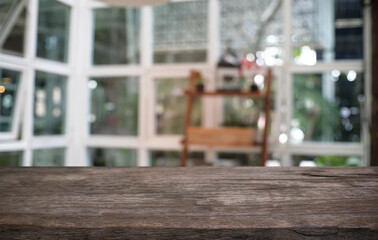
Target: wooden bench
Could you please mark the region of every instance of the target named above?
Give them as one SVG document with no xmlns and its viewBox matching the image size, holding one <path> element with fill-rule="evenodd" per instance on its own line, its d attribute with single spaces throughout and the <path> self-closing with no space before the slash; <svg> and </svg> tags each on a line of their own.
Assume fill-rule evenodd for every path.
<svg viewBox="0 0 378 240">
<path fill-rule="evenodd" d="M 0 168 L 0 239 L 378 239 L 378 168 L 277 168 L 245 167 L 223 168 L 204 167 L 200 168 Z"/>
</svg>

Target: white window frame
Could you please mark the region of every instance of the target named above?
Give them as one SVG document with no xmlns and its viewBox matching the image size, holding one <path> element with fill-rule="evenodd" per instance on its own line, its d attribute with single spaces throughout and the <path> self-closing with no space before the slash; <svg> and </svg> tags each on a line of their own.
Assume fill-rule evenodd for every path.
<svg viewBox="0 0 378 240">
<path fill-rule="evenodd" d="M 283 71 L 285 78 L 281 86 L 285 93 L 282 100 L 286 103 L 283 107 L 289 110 L 284 114 L 281 115 L 282 119 L 286 119 L 286 131 L 284 133 L 289 137 L 292 115 L 293 111 L 292 106 L 292 97 L 293 91 L 292 87 L 293 75 L 299 73 L 319 73 L 330 72 L 335 69 L 342 71 L 346 71 L 353 70 L 364 73 L 365 79 L 364 93 L 367 98 L 370 94 L 367 87 L 371 81 L 370 70 L 365 66 L 370 66 L 371 62 L 368 57 L 370 46 L 366 32 L 371 32 L 369 17 L 370 9 L 364 9 L 364 59 L 360 60 L 335 61 L 328 63 L 322 61 L 318 62 L 313 66 L 302 66 L 294 63 L 291 56 L 292 50 L 291 41 L 285 41 L 284 51 L 285 51 Z M 286 144 L 281 144 L 281 161 L 283 166 L 289 166 L 293 165 L 292 158 L 295 155 L 321 156 L 326 154 L 340 156 L 358 156 L 362 158 L 362 164 L 367 167 L 370 163 L 369 156 L 369 151 L 363 146 L 368 145 L 370 139 L 366 131 L 367 124 L 362 123 L 361 130 L 362 134 L 360 143 L 340 143 L 334 142 L 330 143 L 320 142 L 305 142 L 301 144 L 292 144 L 289 140 Z M 284 0 L 283 4 L 284 10 L 284 36 L 291 36 L 292 10 L 293 0 Z M 370 103 L 366 101 L 362 114 L 369 115 Z"/>
<path fill-rule="evenodd" d="M 22 12 L 22 11 L 26 5 L 27 1 L 26 0 L 22 0 L 15 8 L 11 8 L 9 12 L 6 14 L 11 14 L 7 20 L 6 18 L 5 24 L 4 22 L 2 28 L 2 32 L 0 32 L 0 48 L 2 48 L 7 38 L 11 32 Z"/>
<path fill-rule="evenodd" d="M 68 126 L 70 114 L 68 102 L 67 105 L 65 119 L 66 129 L 65 133 L 61 135 L 41 136 L 34 136 L 34 94 L 35 72 L 39 71 L 67 76 L 67 94 L 72 88 L 72 74 L 74 66 L 72 59 L 72 43 L 74 43 L 76 37 L 73 30 L 74 22 L 73 13 L 76 7 L 77 2 L 66 0 L 56 0 L 71 7 L 69 28 L 68 59 L 68 63 L 62 63 L 36 57 L 38 13 L 39 0 L 29 0 L 27 7 L 27 17 L 25 31 L 25 50 L 23 58 L 4 54 L 0 54 L 0 66 L 12 70 L 16 70 L 21 72 L 20 86 L 20 90 L 15 108 L 17 113 L 16 122 L 21 118 L 18 112 L 22 111 L 23 115 L 22 124 L 23 122 L 23 130 L 21 134 L 21 139 L 13 142 L 0 143 L 0 151 L 23 151 L 23 166 L 33 166 L 32 156 L 34 150 L 39 149 L 64 148 L 66 152 L 70 143 Z M 15 129 L 13 134 L 16 136 L 19 130 Z M 67 153 L 65 161 L 67 164 Z M 22 108 L 21 103 L 24 103 Z M 17 127 L 19 124 L 15 124 Z"/>
<path fill-rule="evenodd" d="M 21 66 L 17 64 L 1 62 L 1 59 L 0 62 L 0 68 L 7 70 L 15 71 L 19 73 L 20 73 L 20 75 L 17 92 L 16 93 L 16 97 L 13 112 L 11 130 L 8 132 L 2 132 L 0 135 L 0 141 L 9 140 L 16 140 L 18 136 L 20 128 L 22 108 L 22 104 L 24 103 L 25 99 L 25 86 L 24 88 L 25 82 L 25 69 L 21 64 Z M 9 60 L 9 62 L 13 62 L 11 61 L 15 59 L 7 58 L 7 56 L 0 56 L 0 58 L 2 58 L 5 60 Z M 1 150 L 1 145 L 0 148 Z"/>
<path fill-rule="evenodd" d="M 34 150 L 45 148 L 48 149 L 61 148 L 65 148 L 65 165 L 69 161 L 69 157 L 67 154 L 67 150 L 70 146 L 70 135 L 72 134 L 70 131 L 71 124 L 70 123 L 71 113 L 70 108 L 73 104 L 70 104 L 70 92 L 74 89 L 73 69 L 74 71 L 73 54 L 74 56 L 73 47 L 77 36 L 75 30 L 75 16 L 77 5 L 76 1 L 68 0 L 57 0 L 57 1 L 70 7 L 69 25 L 68 40 L 67 47 L 68 51 L 67 62 L 60 62 L 37 57 L 36 51 L 38 23 L 38 14 L 39 2 L 34 3 L 37 9 L 35 19 L 35 33 L 34 31 L 35 42 L 31 64 L 33 70 L 32 79 L 28 80 L 33 84 L 30 96 L 31 97 L 30 102 L 32 103 L 31 108 L 31 119 L 27 122 L 32 125 L 27 134 L 31 140 L 27 150 L 29 153 L 24 156 L 24 164 L 31 167 L 33 163 L 32 155 Z M 35 75 L 37 71 L 48 73 L 61 75 L 67 77 L 66 84 L 66 107 L 65 111 L 66 111 L 64 122 L 65 126 L 65 132 L 60 135 L 50 135 L 34 136 L 34 107 Z"/>
<path fill-rule="evenodd" d="M 49 148 L 66 148 L 65 166 L 89 166 L 88 148 L 136 149 L 138 153 L 138 166 L 150 166 L 149 156 L 151 150 L 181 151 L 180 136 L 160 136 L 155 134 L 154 91 L 154 80 L 161 77 L 186 78 L 191 69 L 200 70 L 209 80 L 207 89 L 215 89 L 216 64 L 219 56 L 219 0 L 208 0 L 208 26 L 207 61 L 202 63 L 153 64 L 153 8 L 149 6 L 141 8 L 140 64 L 130 65 L 92 66 L 91 60 L 93 41 L 92 9 L 107 7 L 108 5 L 89 0 L 56 0 L 71 7 L 69 34 L 68 63 L 62 63 L 36 58 L 38 0 L 28 0 L 25 40 L 25 50 L 23 58 L 0 53 L 0 67 L 21 72 L 20 86 L 23 90 L 18 93 L 17 104 L 25 103 L 19 118 L 23 125 L 21 139 L 16 141 L 0 141 L 0 152 L 11 151 L 23 151 L 23 166 L 32 166 L 32 154 L 34 149 Z M 292 48 L 290 40 L 283 43 L 283 66 L 274 67 L 277 87 L 275 119 L 271 128 L 277 130 L 271 133 L 269 150 L 275 158 L 280 159 L 283 166 L 289 166 L 293 164 L 291 160 L 293 155 L 302 155 L 317 156 L 326 154 L 360 156 L 365 166 L 369 165 L 369 146 L 368 123 L 362 122 L 362 143 L 340 143 L 306 142 L 296 146 L 289 142 L 282 144 L 278 142 L 278 136 L 282 133 L 289 135 L 292 110 L 292 74 L 327 72 L 337 69 L 346 71 L 353 70 L 364 73 L 366 102 L 364 116 L 369 119 L 370 111 L 371 61 L 370 57 L 371 43 L 370 8 L 365 8 L 364 13 L 364 59 L 355 61 L 336 61 L 331 64 L 319 62 L 314 66 L 299 66 L 293 63 L 291 56 Z M 139 76 L 139 86 L 138 137 L 90 135 L 87 119 L 89 106 L 88 81 L 91 77 L 111 77 L 114 77 Z M 35 73 L 38 70 L 67 76 L 66 133 L 61 136 L 33 136 L 34 83 Z M 291 36 L 292 8 L 293 0 L 282 0 L 283 20 L 283 33 L 286 39 Z M 199 147 L 192 150 L 204 151 L 207 159 L 214 159 L 217 152 L 236 152 L 255 153 L 258 149 L 248 148 L 237 150 L 230 148 L 207 148 Z M 214 111 L 214 101 L 205 100 L 202 105 L 204 115 L 203 126 L 210 127 L 216 124 L 216 114 L 208 114 Z M 13 138 L 19 129 L 12 133 Z M 21 111 L 18 104 L 16 111 Z"/>
</svg>

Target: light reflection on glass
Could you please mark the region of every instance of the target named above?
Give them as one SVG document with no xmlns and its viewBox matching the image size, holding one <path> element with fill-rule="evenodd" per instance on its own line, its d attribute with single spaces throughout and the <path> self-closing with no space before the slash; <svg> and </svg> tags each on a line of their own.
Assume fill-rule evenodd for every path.
<svg viewBox="0 0 378 240">
<path fill-rule="evenodd" d="M 140 61 L 140 47 L 139 45 L 140 41 L 139 37 L 140 27 L 140 8 L 101 8 L 97 9 L 93 9 L 94 34 L 93 37 L 93 56 L 92 61 L 94 65 L 117 64 L 138 64 Z"/>
<path fill-rule="evenodd" d="M 34 135 L 49 135 L 64 134 L 65 129 L 66 103 L 66 99 L 67 77 L 59 75 L 41 72 L 36 72 L 35 89 L 34 122 Z"/>
<path fill-rule="evenodd" d="M 361 104 L 364 100 L 363 81 L 362 75 L 355 72 L 356 71 L 342 72 L 335 70 L 329 73 L 317 74 L 295 74 L 293 84 L 293 108 L 294 110 L 291 122 L 290 139 L 291 143 L 301 143 L 305 141 L 354 142 L 361 142 Z M 336 76 L 338 81 L 333 81 Z"/>
<path fill-rule="evenodd" d="M 170 63 L 205 62 L 207 55 L 207 35 L 208 1 L 199 0 L 201 1 L 186 1 L 174 2 L 154 7 L 154 40 L 154 63 Z"/>
<path fill-rule="evenodd" d="M 156 134 L 183 134 L 184 128 L 185 117 L 186 103 L 186 98 L 184 95 L 184 91 L 188 86 L 188 79 L 171 79 L 158 79 L 155 81 L 156 85 L 156 103 L 155 107 L 156 125 Z M 196 98 L 193 105 L 192 116 L 192 124 L 196 126 L 200 125 L 201 121 L 201 104 L 200 99 Z"/>
<path fill-rule="evenodd" d="M 70 8 L 69 6 L 58 1 L 48 0 L 39 0 L 38 27 L 37 54 L 38 58 L 39 57 L 61 62 L 68 62 L 69 22 L 70 14 Z"/>
<path fill-rule="evenodd" d="M 0 68 L 0 132 L 10 132 L 14 126 L 13 125 L 14 116 L 15 112 L 15 104 L 19 90 L 20 73 L 15 71 Z"/>
<path fill-rule="evenodd" d="M 90 124 L 90 134 L 121 135 L 137 136 L 138 131 L 139 82 L 138 77 L 113 77 L 111 78 L 97 78 L 89 80 L 88 84 L 88 88 L 90 92 L 91 106 L 90 112 L 88 114 L 88 121 Z"/>
<path fill-rule="evenodd" d="M 267 0 L 263 1 L 253 0 L 220 0 L 220 31 L 221 49 L 222 55 L 227 52 L 232 52 L 239 62 L 246 56 L 249 61 L 256 61 L 257 66 L 270 66 L 283 64 L 282 55 L 283 57 L 282 46 L 284 39 L 282 29 L 282 6 L 281 1 Z"/>
<path fill-rule="evenodd" d="M 65 149 L 63 148 L 56 148 L 52 149 L 38 149 L 33 151 L 33 166 L 46 167 L 53 167 L 64 166 L 65 153 Z"/>
<path fill-rule="evenodd" d="M 294 0 L 292 6 L 293 15 L 291 44 L 293 48 L 293 59 L 297 65 L 313 65 L 319 61 L 332 62 L 330 61 L 349 59 L 363 59 L 363 12 L 362 5 L 359 0 L 341 1 L 302 0 Z"/>
</svg>

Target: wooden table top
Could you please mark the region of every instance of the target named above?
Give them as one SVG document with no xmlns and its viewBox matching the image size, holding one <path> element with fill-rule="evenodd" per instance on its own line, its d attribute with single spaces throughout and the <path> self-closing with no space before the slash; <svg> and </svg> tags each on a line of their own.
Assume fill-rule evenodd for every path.
<svg viewBox="0 0 378 240">
<path fill-rule="evenodd" d="M 284 168 L 238 167 L 228 168 L 198 167 L 196 168 L 0 168 L 0 239 L 192 239 L 378 239 L 378 168 L 369 167 L 349 168 Z"/>
</svg>

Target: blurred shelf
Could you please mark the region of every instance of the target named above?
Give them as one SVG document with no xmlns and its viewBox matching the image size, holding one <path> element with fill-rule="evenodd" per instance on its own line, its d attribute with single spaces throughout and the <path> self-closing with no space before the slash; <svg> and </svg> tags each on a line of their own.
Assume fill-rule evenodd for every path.
<svg viewBox="0 0 378 240">
<path fill-rule="evenodd" d="M 255 128 L 235 127 L 208 128 L 197 127 L 188 127 L 187 129 L 186 140 L 183 141 L 184 144 L 194 145 L 198 145 L 210 147 L 248 147 L 261 146 L 261 143 L 255 142 L 256 130 Z"/>
<path fill-rule="evenodd" d="M 261 164 L 263 167 L 268 158 L 267 141 L 268 135 L 270 108 L 270 92 L 271 86 L 272 70 L 268 69 L 265 78 L 267 82 L 266 86 L 266 91 L 253 92 L 243 91 L 195 91 L 195 84 L 197 79 L 201 78 L 200 72 L 194 71 L 191 72 L 189 80 L 189 88 L 185 91 L 185 95 L 187 98 L 187 108 L 186 110 L 184 139 L 182 141 L 183 149 L 181 157 L 181 166 L 186 166 L 188 155 L 188 147 L 191 145 L 199 145 L 209 147 L 248 147 L 261 146 L 262 159 Z M 193 103 L 195 97 L 214 97 L 212 96 L 227 97 L 239 97 L 260 98 L 266 101 L 264 110 L 265 116 L 265 122 L 262 139 L 261 143 L 257 143 L 256 136 L 256 129 L 249 127 L 234 127 L 212 128 L 204 128 L 191 126 L 191 115 Z"/>
<path fill-rule="evenodd" d="M 239 97 L 261 98 L 265 98 L 267 94 L 263 92 L 246 92 L 248 91 L 237 92 L 217 91 L 208 91 L 202 92 L 185 90 L 185 95 L 190 96 L 196 97 L 215 96 L 219 96 L 230 97 L 234 96 Z"/>
</svg>

